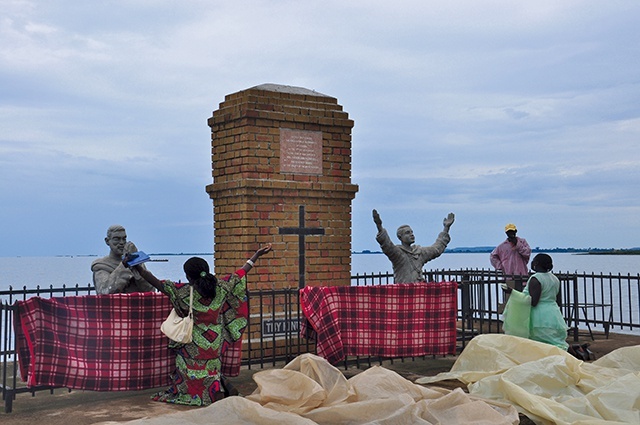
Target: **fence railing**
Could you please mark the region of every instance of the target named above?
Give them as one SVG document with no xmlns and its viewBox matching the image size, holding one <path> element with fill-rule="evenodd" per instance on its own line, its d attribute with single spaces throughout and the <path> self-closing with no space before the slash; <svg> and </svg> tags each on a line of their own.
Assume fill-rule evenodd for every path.
<svg viewBox="0 0 640 425">
<path fill-rule="evenodd" d="M 560 281 L 562 301 L 561 310 L 570 328 L 570 337 L 577 341 L 580 330 L 589 331 L 589 336 L 593 338 L 593 331 L 602 331 L 607 335 L 610 330 L 614 328 L 620 332 L 640 332 L 640 274 L 602 274 L 567 272 L 554 272 Z M 458 314 L 459 319 L 466 319 L 469 327 L 479 327 L 482 333 L 501 332 L 501 322 L 499 318 L 504 297 L 500 284 L 512 280 L 516 289 L 521 289 L 526 282 L 526 277 L 505 275 L 497 271 L 485 269 L 463 269 L 461 270 L 434 270 L 424 271 L 424 281 L 457 281 L 460 285 L 460 292 Z M 352 285 L 375 285 L 393 283 L 393 273 L 365 274 L 352 276 Z"/>
<path fill-rule="evenodd" d="M 561 310 L 571 330 L 570 336 L 577 342 L 580 331 L 593 338 L 593 331 L 601 331 L 607 336 L 612 327 L 621 332 L 635 332 L 640 328 L 640 275 L 568 273 L 555 273 L 561 281 L 562 301 Z M 249 299 L 250 320 L 245 335 L 242 364 L 249 368 L 262 368 L 291 360 L 302 353 L 315 352 L 315 342 L 300 337 L 300 325 L 304 319 L 300 307 L 299 292 L 297 288 L 251 291 Z M 423 272 L 425 280 L 431 282 L 454 281 L 458 283 L 458 350 L 463 350 L 469 339 L 480 333 L 502 333 L 501 308 L 505 298 L 499 284 L 512 280 L 516 288 L 521 288 L 524 282 L 522 277 L 506 276 L 493 270 L 479 269 L 460 270 L 432 270 Z M 88 295 L 96 293 L 91 285 L 77 286 L 56 288 L 14 289 L 0 292 L 0 382 L 6 412 L 10 412 L 16 394 L 27 392 L 34 393 L 51 387 L 27 388 L 18 376 L 15 341 L 13 326 L 15 302 L 37 296 L 48 298 L 61 296 Z M 393 277 L 391 273 L 352 275 L 351 286 L 393 284 Z M 349 358 L 344 361 L 344 367 L 354 364 L 368 364 L 385 360 L 377 358 Z"/>
</svg>

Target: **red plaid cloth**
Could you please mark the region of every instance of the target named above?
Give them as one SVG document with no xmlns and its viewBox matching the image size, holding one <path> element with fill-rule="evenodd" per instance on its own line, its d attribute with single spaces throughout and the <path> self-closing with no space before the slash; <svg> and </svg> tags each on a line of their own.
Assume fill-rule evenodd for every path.
<svg viewBox="0 0 640 425">
<path fill-rule="evenodd" d="M 94 296 L 72 296 L 47 299 L 36 297 L 23 301 L 16 302 L 17 310 L 15 326 L 20 372 L 28 387 L 42 385 L 99 391 L 128 391 L 161 387 L 170 383 L 169 375 L 175 368 L 175 356 L 168 346 L 169 339 L 160 331 L 161 323 L 166 319 L 172 307 L 167 297 L 159 293 L 134 293 Z M 223 369 L 230 376 L 239 372 L 241 350 L 239 342 L 230 347 L 222 357 Z"/>
<path fill-rule="evenodd" d="M 453 282 L 437 283 L 421 283 L 358 287 L 306 287 L 300 290 L 301 306 L 304 314 L 317 336 L 317 353 L 333 365 L 349 356 L 365 356 L 396 357 L 456 354 L 457 283 Z"/>
<path fill-rule="evenodd" d="M 239 340 L 227 346 L 222 346 L 221 363 L 221 372 L 223 376 L 231 377 L 235 377 L 239 375 L 241 366 L 242 356 L 242 347 L 243 341 L 241 337 Z M 247 319 L 249 318 L 248 303 L 245 301 L 240 304 L 236 313 L 237 317 L 243 317 Z"/>
</svg>

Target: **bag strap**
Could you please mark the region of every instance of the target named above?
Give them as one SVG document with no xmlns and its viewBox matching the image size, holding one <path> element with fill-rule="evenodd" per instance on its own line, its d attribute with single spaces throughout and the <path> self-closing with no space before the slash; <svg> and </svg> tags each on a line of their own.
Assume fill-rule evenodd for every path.
<svg viewBox="0 0 640 425">
<path fill-rule="evenodd" d="M 193 287 L 190 283 L 190 297 L 189 312 L 189 316 L 192 320 L 193 316 L 193 307 L 192 309 L 193 303 Z"/>
</svg>

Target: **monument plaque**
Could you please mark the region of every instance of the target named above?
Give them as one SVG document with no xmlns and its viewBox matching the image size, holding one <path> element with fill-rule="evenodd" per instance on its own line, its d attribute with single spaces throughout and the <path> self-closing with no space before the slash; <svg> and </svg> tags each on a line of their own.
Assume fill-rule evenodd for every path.
<svg viewBox="0 0 640 425">
<path fill-rule="evenodd" d="M 309 131 L 280 128 L 280 169 L 281 173 L 322 175 L 322 131 Z"/>
</svg>

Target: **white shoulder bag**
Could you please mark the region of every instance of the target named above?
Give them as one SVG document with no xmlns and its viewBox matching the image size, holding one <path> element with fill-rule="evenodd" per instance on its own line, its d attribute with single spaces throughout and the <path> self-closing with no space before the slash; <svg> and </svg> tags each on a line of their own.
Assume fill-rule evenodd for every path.
<svg viewBox="0 0 640 425">
<path fill-rule="evenodd" d="M 185 317 L 180 317 L 174 308 L 161 326 L 161 331 L 173 341 L 181 343 L 189 343 L 192 341 L 193 321 L 193 313 L 192 309 L 193 297 L 193 286 L 190 286 L 190 297 L 189 314 Z"/>
</svg>

